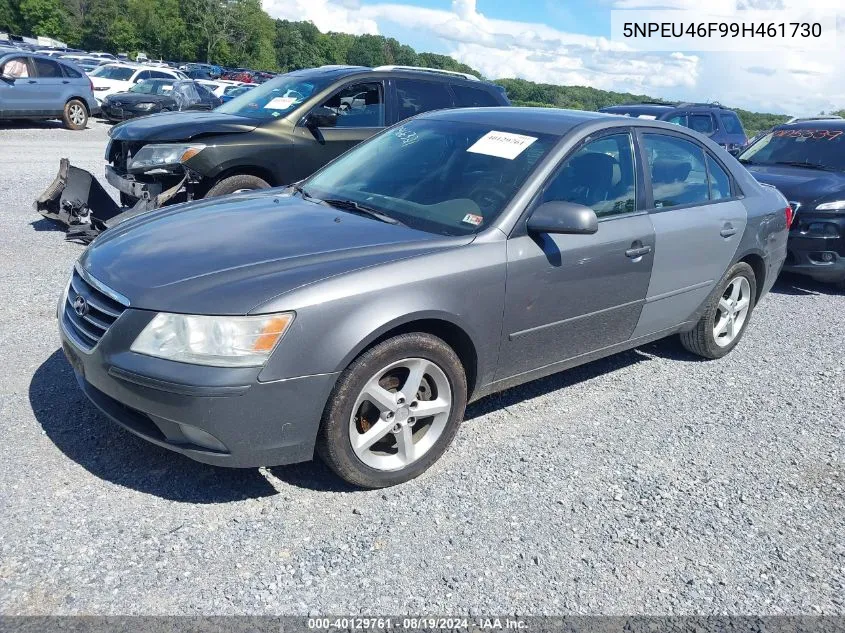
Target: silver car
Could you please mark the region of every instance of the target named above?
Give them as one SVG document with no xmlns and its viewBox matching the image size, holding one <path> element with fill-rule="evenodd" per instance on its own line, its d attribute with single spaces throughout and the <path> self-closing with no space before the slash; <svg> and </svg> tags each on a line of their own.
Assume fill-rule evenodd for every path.
<svg viewBox="0 0 845 633">
<path fill-rule="evenodd" d="M 91 81 L 79 67 L 66 60 L 58 60 L 47 56 L 20 51 L 0 54 L 0 119 L 61 119 L 67 129 L 80 130 L 85 128 L 90 115 L 100 110 L 94 98 Z"/>
<path fill-rule="evenodd" d="M 689 351 L 712 360 L 725 355 L 739 343 L 759 302 L 771 287 L 783 263 L 791 209 L 776 189 L 760 185 L 733 157 L 706 137 L 673 124 L 574 111 L 501 107 L 438 111 L 421 115 L 384 131 L 293 187 L 238 194 L 168 208 L 127 220 L 99 236 L 79 259 L 58 309 L 63 347 L 84 392 L 110 418 L 150 442 L 212 465 L 250 467 L 310 460 L 316 451 L 345 480 L 364 487 L 390 486 L 419 475 L 443 454 L 455 435 L 469 400 L 675 334 Z"/>
</svg>

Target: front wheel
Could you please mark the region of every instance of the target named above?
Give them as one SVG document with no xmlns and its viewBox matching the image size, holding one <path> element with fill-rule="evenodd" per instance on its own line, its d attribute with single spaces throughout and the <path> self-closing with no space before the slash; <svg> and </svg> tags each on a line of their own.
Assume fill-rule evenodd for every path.
<svg viewBox="0 0 845 633">
<path fill-rule="evenodd" d="M 228 177 L 223 179 L 210 188 L 203 198 L 207 198 L 248 191 L 269 188 L 270 184 L 264 180 L 255 176 L 243 174 Z"/>
<path fill-rule="evenodd" d="M 81 130 L 85 128 L 88 120 L 88 113 L 84 104 L 79 99 L 71 99 L 65 105 L 62 116 L 63 123 L 66 128 L 72 130 Z"/>
<path fill-rule="evenodd" d="M 745 331 L 755 305 L 756 291 L 756 278 L 752 268 L 744 262 L 739 262 L 731 268 L 711 295 L 700 319 L 693 330 L 681 334 L 680 338 L 683 345 L 688 351 L 709 359 L 721 358 L 727 354 L 737 345 Z"/>
<path fill-rule="evenodd" d="M 341 478 L 354 485 L 366 488 L 381 488 L 405 482 L 423 473 L 443 454 L 453 440 L 466 406 L 467 388 L 463 366 L 454 351 L 441 339 L 425 333 L 410 333 L 391 338 L 370 349 L 355 360 L 341 375 L 327 403 L 320 429 L 317 446 L 318 454 Z"/>
</svg>

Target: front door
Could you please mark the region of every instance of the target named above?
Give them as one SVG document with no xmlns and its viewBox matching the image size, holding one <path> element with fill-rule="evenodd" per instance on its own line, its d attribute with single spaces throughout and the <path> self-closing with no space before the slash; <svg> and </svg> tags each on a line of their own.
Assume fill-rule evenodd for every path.
<svg viewBox="0 0 845 633">
<path fill-rule="evenodd" d="M 641 135 L 643 162 L 646 166 L 647 188 L 647 202 L 655 232 L 656 255 L 645 307 L 635 335 L 644 335 L 675 326 L 689 319 L 720 280 L 735 256 L 747 222 L 745 206 L 735 197 L 738 193 L 727 172 L 709 152 L 684 136 L 650 131 Z"/>
<path fill-rule="evenodd" d="M 338 156 L 385 128 L 385 99 L 383 81 L 370 81 L 345 86 L 336 92 L 310 112 L 297 127 L 297 134 L 303 142 L 297 157 L 297 164 L 291 166 L 292 182 L 296 181 L 308 176 Z M 305 123 L 309 116 L 319 116 L 319 124 L 316 131 L 312 132 Z"/>
<path fill-rule="evenodd" d="M 0 73 L 7 78 L 0 79 L 0 113 L 7 116 L 32 114 L 35 109 L 35 101 L 38 93 L 37 80 L 29 57 L 22 56 L 7 59 L 0 69 Z"/>
<path fill-rule="evenodd" d="M 654 234 L 648 214 L 638 209 L 636 166 L 632 134 L 626 131 L 612 133 L 589 141 L 565 160 L 534 203 L 535 207 L 543 202 L 558 200 L 578 203 L 593 208 L 599 219 L 599 230 L 593 235 L 522 234 L 507 240 L 507 279 L 503 339 L 498 378 L 503 379 L 591 352 L 629 339 L 639 319 L 649 282 L 654 254 Z"/>
</svg>

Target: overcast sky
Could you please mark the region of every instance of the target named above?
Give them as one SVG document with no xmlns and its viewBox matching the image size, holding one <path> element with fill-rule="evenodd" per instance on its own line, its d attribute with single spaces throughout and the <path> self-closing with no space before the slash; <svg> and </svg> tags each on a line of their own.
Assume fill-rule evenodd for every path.
<svg viewBox="0 0 845 633">
<path fill-rule="evenodd" d="M 713 7 L 713 1 L 693 0 L 406 0 L 388 3 L 374 0 L 263 0 L 264 7 L 273 18 L 313 21 L 320 30 L 386 35 L 413 46 L 417 50 L 448 54 L 477 69 L 489 78 L 518 77 L 535 81 L 643 93 L 662 98 L 718 102 L 754 110 L 798 114 L 816 114 L 822 110 L 845 108 L 845 10 L 840 18 L 836 48 L 822 52 L 772 50 L 762 53 L 721 53 L 690 51 L 660 52 L 635 52 L 623 43 L 610 41 L 610 10 L 654 7 L 681 8 Z M 797 10 L 809 6 L 839 6 L 840 0 L 715 0 L 732 11 L 749 8 Z"/>
</svg>

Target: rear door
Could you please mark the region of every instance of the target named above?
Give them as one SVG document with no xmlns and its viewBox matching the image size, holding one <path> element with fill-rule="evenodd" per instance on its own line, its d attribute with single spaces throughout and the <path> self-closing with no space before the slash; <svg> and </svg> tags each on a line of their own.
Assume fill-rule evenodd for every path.
<svg viewBox="0 0 845 633">
<path fill-rule="evenodd" d="M 503 379 L 626 341 L 631 337 L 640 316 L 648 287 L 654 258 L 654 233 L 641 194 L 641 171 L 638 167 L 632 132 L 615 128 L 607 134 L 589 138 L 563 161 L 557 172 L 546 184 L 532 206 L 549 201 L 562 200 L 591 206 L 599 218 L 599 230 L 593 235 L 529 235 L 524 230 L 508 239 L 507 282 L 503 337 L 498 379 Z"/>
<path fill-rule="evenodd" d="M 639 134 L 642 162 L 645 166 L 647 204 L 655 235 L 655 260 L 644 308 L 634 336 L 645 335 L 674 327 L 686 321 L 692 316 L 724 274 L 733 260 L 747 222 L 746 210 L 739 198 L 739 190 L 719 161 L 702 146 L 685 134 L 641 129 Z"/>
<path fill-rule="evenodd" d="M 0 69 L 0 74 L 7 75 L 9 79 L 0 79 L 0 113 L 6 116 L 18 116 L 35 114 L 36 101 L 38 93 L 37 82 L 31 60 L 28 56 L 17 56 L 6 59 Z"/>
<path fill-rule="evenodd" d="M 292 172 L 300 175 L 292 177 L 292 182 L 309 175 L 330 161 L 381 130 L 385 127 L 385 89 L 383 80 L 371 80 L 346 85 L 338 90 L 311 111 L 307 116 L 320 115 L 321 123 L 318 128 L 322 141 L 315 139 L 314 134 L 305 126 L 306 116 L 298 126 L 297 135 L 304 142 Z"/>
<path fill-rule="evenodd" d="M 50 115 L 60 115 L 64 109 L 66 87 L 71 82 L 64 75 L 59 63 L 51 59 L 35 57 L 31 59 L 35 70 L 38 92 L 35 104 L 39 114 Z"/>
</svg>

